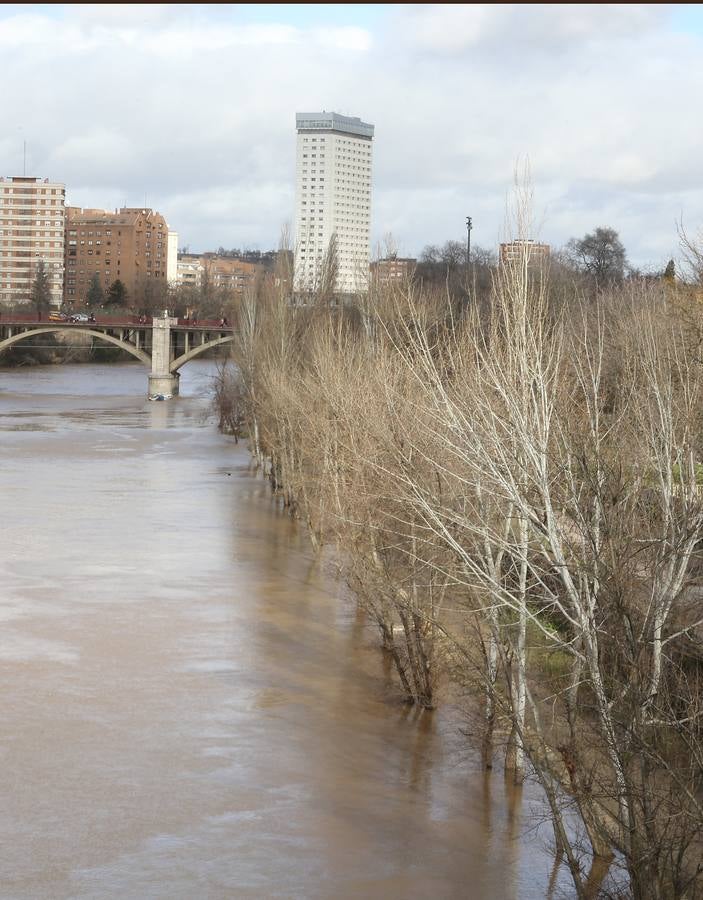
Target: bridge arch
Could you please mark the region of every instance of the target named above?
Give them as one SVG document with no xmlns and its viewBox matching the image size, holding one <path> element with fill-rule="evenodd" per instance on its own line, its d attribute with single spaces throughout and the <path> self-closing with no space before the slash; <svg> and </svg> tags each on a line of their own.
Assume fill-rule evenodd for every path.
<svg viewBox="0 0 703 900">
<path fill-rule="evenodd" d="M 233 342 L 233 334 L 216 338 L 203 344 L 198 345 L 175 359 L 170 364 L 170 372 L 175 375 L 183 365 L 208 350 L 223 344 Z"/>
<path fill-rule="evenodd" d="M 69 333 L 82 333 L 102 340 L 128 352 L 139 360 L 144 365 L 151 366 L 151 358 L 148 354 L 129 343 L 99 331 L 72 325 Z M 24 339 L 38 334 L 65 332 L 69 329 L 58 327 L 45 326 L 20 332 L 0 342 L 0 353 L 14 344 L 20 342 Z"/>
</svg>

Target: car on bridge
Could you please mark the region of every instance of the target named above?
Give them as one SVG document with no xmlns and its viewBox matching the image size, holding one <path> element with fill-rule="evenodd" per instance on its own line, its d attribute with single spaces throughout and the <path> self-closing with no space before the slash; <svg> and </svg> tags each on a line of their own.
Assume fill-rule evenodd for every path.
<svg viewBox="0 0 703 900">
<path fill-rule="evenodd" d="M 64 313 L 57 311 L 53 311 L 49 313 L 48 320 L 56 322 L 65 322 L 69 320 L 69 317 Z"/>
<path fill-rule="evenodd" d="M 74 323 L 88 323 L 91 321 L 91 317 L 87 314 L 83 313 L 72 314 L 69 318 L 69 322 Z M 94 321 L 94 316 L 92 320 Z"/>
</svg>

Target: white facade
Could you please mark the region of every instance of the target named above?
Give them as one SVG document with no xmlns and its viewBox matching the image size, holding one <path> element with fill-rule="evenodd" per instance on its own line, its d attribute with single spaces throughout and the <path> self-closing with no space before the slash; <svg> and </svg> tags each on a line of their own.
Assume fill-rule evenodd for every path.
<svg viewBox="0 0 703 900">
<path fill-rule="evenodd" d="M 177 280 L 178 274 L 177 268 L 178 264 L 178 233 L 173 231 L 169 230 L 167 240 L 167 254 L 166 277 L 169 285 L 175 284 Z"/>
<path fill-rule="evenodd" d="M 202 277 L 204 270 L 202 259 L 199 255 L 193 255 L 183 254 L 177 260 L 177 282 L 178 286 L 184 285 L 199 289 L 202 283 Z"/>
<path fill-rule="evenodd" d="M 52 306 L 59 307 L 63 302 L 65 223 L 65 184 L 34 177 L 16 176 L 0 178 L 0 303 L 18 303 L 29 302 L 38 262 L 43 260 L 48 280 Z"/>
<path fill-rule="evenodd" d="M 336 242 L 337 260 L 336 290 L 345 293 L 363 292 L 367 289 L 369 272 L 373 125 L 335 113 L 296 113 L 297 142 L 296 181 L 295 290 L 314 290 L 320 283 L 325 257 L 332 241 Z"/>
</svg>

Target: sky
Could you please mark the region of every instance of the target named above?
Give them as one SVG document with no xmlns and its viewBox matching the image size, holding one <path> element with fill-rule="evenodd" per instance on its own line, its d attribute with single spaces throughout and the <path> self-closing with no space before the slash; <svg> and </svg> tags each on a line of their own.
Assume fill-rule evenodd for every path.
<svg viewBox="0 0 703 900">
<path fill-rule="evenodd" d="M 703 225 L 703 5 L 384 5 L 380 4 L 16 5 L 0 6 L 0 85 L 5 125 L 0 134 L 0 175 L 22 175 L 24 141 L 27 173 L 66 183 L 69 204 L 103 208 L 146 205 L 159 211 L 193 253 L 225 246 L 264 250 L 277 246 L 282 226 L 294 224 L 295 112 L 333 110 L 375 124 L 371 244 L 376 252 L 390 245 L 402 255 L 418 255 L 425 245 L 466 239 L 465 216 L 473 217 L 472 244 L 492 249 L 511 232 L 505 220 L 517 169 L 529 168 L 533 200 L 532 237 L 559 246 L 600 226 L 617 230 L 633 264 L 653 271 L 677 255 L 677 220 L 693 233 Z"/>
</svg>

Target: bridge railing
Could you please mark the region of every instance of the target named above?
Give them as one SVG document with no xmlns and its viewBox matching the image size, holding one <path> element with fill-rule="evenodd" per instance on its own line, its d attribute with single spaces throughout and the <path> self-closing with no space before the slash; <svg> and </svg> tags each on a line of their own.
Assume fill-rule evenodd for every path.
<svg viewBox="0 0 703 900">
<path fill-rule="evenodd" d="M 79 324 L 113 328 L 140 326 L 150 327 L 153 323 L 153 316 L 141 316 L 134 314 L 116 316 L 104 315 L 95 315 L 93 321 L 87 322 L 71 322 L 69 317 L 59 320 L 55 318 L 50 318 L 50 313 L 45 313 L 40 316 L 36 313 L 18 313 L 5 311 L 0 308 L 0 324 L 13 325 Z M 232 327 L 226 319 L 178 318 L 175 327 L 214 330 L 229 329 Z"/>
</svg>

